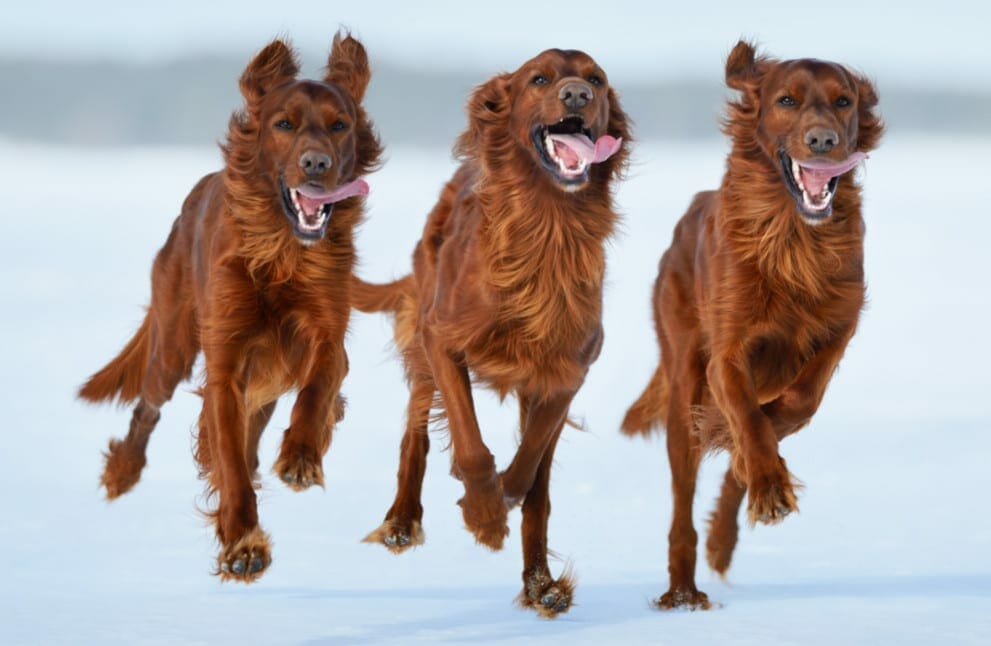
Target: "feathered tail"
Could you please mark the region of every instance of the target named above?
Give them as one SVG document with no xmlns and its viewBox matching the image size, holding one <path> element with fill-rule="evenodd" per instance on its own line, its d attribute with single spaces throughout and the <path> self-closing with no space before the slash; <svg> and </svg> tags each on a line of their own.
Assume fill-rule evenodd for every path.
<svg viewBox="0 0 991 646">
<path fill-rule="evenodd" d="M 668 405 L 668 386 L 667 379 L 664 374 L 663 367 L 659 365 L 645 389 L 638 399 L 629 409 L 626 414 L 621 427 L 623 433 L 631 436 L 636 434 L 647 435 L 653 430 L 663 425 L 667 417 Z"/>
<path fill-rule="evenodd" d="M 351 299 L 354 307 L 363 312 L 398 312 L 408 298 L 412 298 L 413 287 L 412 274 L 385 284 L 374 284 L 365 282 L 356 276 L 352 275 Z"/>
<path fill-rule="evenodd" d="M 120 404 L 128 403 L 137 399 L 140 395 L 150 351 L 150 317 L 146 314 L 141 326 L 120 353 L 102 369 L 93 375 L 89 379 L 78 391 L 79 398 L 95 403 L 115 400 Z"/>
</svg>

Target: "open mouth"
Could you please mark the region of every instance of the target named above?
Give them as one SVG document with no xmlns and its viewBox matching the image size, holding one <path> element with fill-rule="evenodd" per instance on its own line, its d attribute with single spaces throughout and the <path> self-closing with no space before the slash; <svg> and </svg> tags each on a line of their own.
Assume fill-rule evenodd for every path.
<svg viewBox="0 0 991 646">
<path fill-rule="evenodd" d="M 284 212 L 292 224 L 294 235 L 305 244 L 310 244 L 322 238 L 326 231 L 335 203 L 356 195 L 364 195 L 368 193 L 369 187 L 363 179 L 357 179 L 339 186 L 329 191 L 319 184 L 306 183 L 293 187 L 288 187 L 280 176 L 279 182 Z"/>
<path fill-rule="evenodd" d="M 622 139 L 606 135 L 596 137 L 580 116 L 575 115 L 563 118 L 556 123 L 548 125 L 539 125 L 534 128 L 531 135 L 534 146 L 542 165 L 555 176 L 558 182 L 567 186 L 581 185 L 588 180 L 590 165 L 606 160 L 618 151 L 622 143 Z"/>
<path fill-rule="evenodd" d="M 818 223 L 831 216 L 833 200 L 840 176 L 853 168 L 868 156 L 862 152 L 856 152 L 842 162 L 834 162 L 829 160 L 816 158 L 802 161 L 795 160 L 782 150 L 779 154 L 786 185 L 792 195 L 796 200 L 799 211 L 803 218 L 810 223 Z"/>
</svg>

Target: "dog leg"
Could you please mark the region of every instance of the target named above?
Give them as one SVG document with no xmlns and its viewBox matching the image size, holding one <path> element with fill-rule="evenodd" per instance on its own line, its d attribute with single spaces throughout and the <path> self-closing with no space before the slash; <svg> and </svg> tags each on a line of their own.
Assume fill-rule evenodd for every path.
<svg viewBox="0 0 991 646">
<path fill-rule="evenodd" d="M 428 376 L 418 374 L 413 376 L 407 412 L 406 429 L 402 440 L 397 493 L 382 525 L 365 537 L 364 542 L 383 544 L 387 549 L 397 554 L 424 543 L 424 536 L 421 525 L 423 511 L 421 493 L 429 447 L 428 428 L 429 415 L 435 389 L 434 381 Z"/>
<path fill-rule="evenodd" d="M 475 414 L 468 371 L 464 363 L 453 358 L 432 334 L 424 331 L 423 342 L 437 386 L 441 393 L 449 421 L 455 465 L 464 485 L 465 495 L 459 502 L 466 527 L 475 537 L 477 542 L 494 550 L 500 550 L 508 533 L 507 521 L 508 511 L 494 458 L 482 439 Z"/>
<path fill-rule="evenodd" d="M 318 362 L 297 397 L 291 415 L 290 426 L 285 432 L 279 456 L 273 468 L 274 472 L 293 490 L 301 491 L 313 485 L 324 486 L 322 459 L 329 447 L 333 427 L 338 416 L 338 392 L 347 370 L 347 359 L 342 342 L 317 350 Z"/>
<path fill-rule="evenodd" d="M 738 513 L 747 488 L 737 479 L 732 467 L 727 470 L 716 507 L 710 516 L 708 525 L 709 529 L 706 545 L 706 555 L 709 566 L 721 576 L 725 577 L 731 561 L 738 537 Z"/>
<path fill-rule="evenodd" d="M 122 440 L 112 439 L 104 455 L 105 463 L 101 481 L 108 499 L 113 499 L 129 491 L 138 481 L 146 462 L 146 450 L 149 439 L 160 418 L 160 409 L 172 396 L 178 384 L 190 375 L 199 347 L 185 330 L 194 329 L 195 325 L 190 312 L 181 307 L 177 313 L 159 311 L 167 308 L 158 302 L 158 291 L 169 288 L 153 283 L 154 294 L 150 311 L 151 323 L 149 334 L 150 352 L 142 384 L 141 397 L 134 409 L 127 436 Z M 174 280 L 170 275 L 158 280 Z"/>
<path fill-rule="evenodd" d="M 244 321 L 258 321 L 257 303 L 250 278 L 225 267 L 211 274 L 211 302 L 225 302 L 224 316 L 216 316 L 204 311 L 201 335 L 205 360 L 206 383 L 202 391 L 203 407 L 200 417 L 200 444 L 197 448 L 197 458 L 207 473 L 210 488 L 219 496 L 217 509 L 211 514 L 221 548 L 215 572 L 224 580 L 252 581 L 260 577 L 271 562 L 269 538 L 259 526 L 256 498 L 246 453 L 248 444 L 248 421 L 246 411 L 246 366 L 250 365 Z"/>
<path fill-rule="evenodd" d="M 252 414 L 248 424 L 246 455 L 249 470 L 252 474 L 252 479 L 256 489 L 262 485 L 258 471 L 259 464 L 258 449 L 261 436 L 272 416 L 276 406 L 277 400 L 262 406 L 259 410 Z"/>
<path fill-rule="evenodd" d="M 673 514 L 669 537 L 669 565 L 670 589 L 655 602 L 660 609 L 686 608 L 707 610 L 711 605 L 706 594 L 698 590 L 695 583 L 695 575 L 698 536 L 693 524 L 693 503 L 698 469 L 701 457 L 701 449 L 698 439 L 692 431 L 690 408 L 691 396 L 684 393 L 683 388 L 689 388 L 689 384 L 670 383 L 671 402 L 666 428 L 667 453 L 671 470 L 673 501 Z"/>
<path fill-rule="evenodd" d="M 813 373 L 829 378 L 836 364 L 829 365 L 817 359 L 806 365 L 798 379 L 773 401 L 763 405 L 762 409 L 771 420 L 778 441 L 797 431 L 805 425 L 817 409 L 825 390 L 826 381 L 819 378 L 807 379 Z M 708 565 L 721 576 L 726 576 L 738 538 L 738 513 L 746 492 L 746 486 L 739 481 L 732 468 L 727 470 L 717 504 L 709 519 L 709 531 L 706 546 Z M 819 387 L 813 389 L 805 385 L 811 382 Z"/>
<path fill-rule="evenodd" d="M 741 361 L 734 359 L 732 353 L 714 355 L 708 367 L 707 377 L 716 401 L 729 422 L 734 441 L 733 466 L 741 480 L 745 480 L 749 495 L 747 512 L 751 526 L 758 522 L 773 524 L 781 521 L 790 513 L 798 510 L 794 486 L 784 460 L 778 455 L 778 441 L 771 421 L 758 405 L 753 383 Z"/>
<path fill-rule="evenodd" d="M 522 430 L 520 444 L 509 467 L 501 475 L 502 484 L 507 503 L 510 508 L 515 507 L 531 489 L 539 466 L 550 445 L 554 443 L 564 423 L 574 392 L 563 393 L 542 401 L 528 399 Z M 521 418 L 525 414 L 521 408 Z"/>
<path fill-rule="evenodd" d="M 852 325 L 840 334 L 830 343 L 826 344 L 809 360 L 805 363 L 792 383 L 775 399 L 762 406 L 763 411 L 771 421 L 776 436 L 780 440 L 804 427 L 819 408 L 829 382 L 855 330 Z"/>
<path fill-rule="evenodd" d="M 138 481 L 146 462 L 146 451 L 148 440 L 160 417 L 159 407 L 150 404 L 142 398 L 134 408 L 127 436 L 123 440 L 111 439 L 107 450 L 104 454 L 105 462 L 100 481 L 106 492 L 107 499 L 111 500 L 129 491 Z"/>
<path fill-rule="evenodd" d="M 548 565 L 547 526 L 551 508 L 549 497 L 549 482 L 554 450 L 564 424 L 563 416 L 553 429 L 546 443 L 546 449 L 540 459 L 530 487 L 525 496 L 522 508 L 522 525 L 521 529 L 524 561 L 523 578 L 524 588 L 516 600 L 522 607 L 534 609 L 541 617 L 553 618 L 568 611 L 571 606 L 575 584 L 573 575 L 567 570 L 556 580 L 552 578 Z M 528 428 L 524 435 L 523 440 L 532 429 Z"/>
<path fill-rule="evenodd" d="M 255 493 L 246 456 L 247 421 L 245 417 L 243 388 L 233 376 L 233 370 L 223 370 L 223 362 L 212 360 L 208 352 L 207 371 L 208 378 L 204 393 L 204 421 L 208 423 L 211 482 L 219 494 L 219 506 L 214 514 L 218 539 L 221 544 L 216 573 L 224 580 L 236 580 L 250 582 L 260 577 L 271 561 L 269 538 L 259 527 Z M 228 365 L 237 365 L 234 360 Z"/>
</svg>

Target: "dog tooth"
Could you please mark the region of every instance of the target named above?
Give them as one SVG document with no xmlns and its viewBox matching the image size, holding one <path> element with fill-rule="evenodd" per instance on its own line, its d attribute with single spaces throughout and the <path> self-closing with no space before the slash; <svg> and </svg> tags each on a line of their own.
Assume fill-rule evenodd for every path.
<svg viewBox="0 0 991 646">
<path fill-rule="evenodd" d="M 545 139 L 545 148 L 549 154 L 553 159 L 557 160 L 557 154 L 556 156 L 553 140 L 549 135 Z"/>
</svg>

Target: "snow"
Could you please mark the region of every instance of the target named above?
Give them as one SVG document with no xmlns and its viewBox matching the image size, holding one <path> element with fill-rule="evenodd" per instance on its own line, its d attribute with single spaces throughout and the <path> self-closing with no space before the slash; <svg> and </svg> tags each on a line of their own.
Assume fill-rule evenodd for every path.
<svg viewBox="0 0 991 646">
<path fill-rule="evenodd" d="M 634 169 L 618 195 L 626 224 L 611 246 L 603 353 L 572 409 L 589 430 L 567 430 L 558 449 L 553 477 L 550 545 L 579 577 L 575 608 L 555 621 L 544 621 L 511 605 L 520 587 L 519 511 L 511 513 L 508 547 L 495 554 L 473 544 L 455 505 L 461 485 L 447 475 L 446 437 L 434 434 L 424 492 L 426 545 L 398 557 L 359 540 L 379 524 L 392 499 L 406 392 L 385 316 L 354 314 L 349 341 L 348 412 L 325 459 L 326 489 L 294 494 L 265 472 L 260 505 L 262 524 L 274 540 L 274 564 L 257 585 L 221 584 L 209 574 L 217 546 L 197 507 L 204 505 L 189 448 L 200 402 L 185 384 L 166 408 L 149 447 L 149 463 L 136 490 L 108 505 L 96 484 L 107 439 L 125 433 L 130 411 L 84 405 L 73 398 L 79 384 L 117 352 L 144 314 L 151 263 L 187 191 L 199 176 L 220 166 L 216 149 L 72 149 L 0 142 L 2 363 L 0 388 L 9 424 L 0 454 L 0 489 L 5 517 L 0 529 L 0 644 L 376 644 L 459 643 L 982 644 L 991 642 L 991 520 L 986 494 L 991 488 L 991 411 L 987 397 L 991 347 L 986 330 L 991 306 L 988 211 L 983 205 L 988 140 L 919 137 L 886 140 L 865 166 L 869 308 L 814 422 L 781 447 L 791 469 L 805 484 L 798 514 L 778 526 L 743 530 L 727 585 L 699 565 L 698 583 L 721 608 L 705 613 L 658 613 L 647 604 L 666 589 L 666 533 L 671 513 L 663 436 L 631 441 L 617 432 L 623 414 L 645 383 L 658 356 L 647 306 L 658 259 L 693 192 L 717 185 L 726 145 L 720 141 L 639 144 Z M 446 151 L 390 148 L 385 168 L 371 177 L 370 215 L 360 232 L 361 276 L 379 281 L 405 273 L 424 218 L 453 166 Z M 508 463 L 515 441 L 516 406 L 478 392 L 479 421 L 500 466 Z M 727 461 L 721 455 L 704 462 L 695 511 L 701 535 Z M 262 464 L 271 466 L 292 405 L 284 399 L 262 441 Z"/>
</svg>

